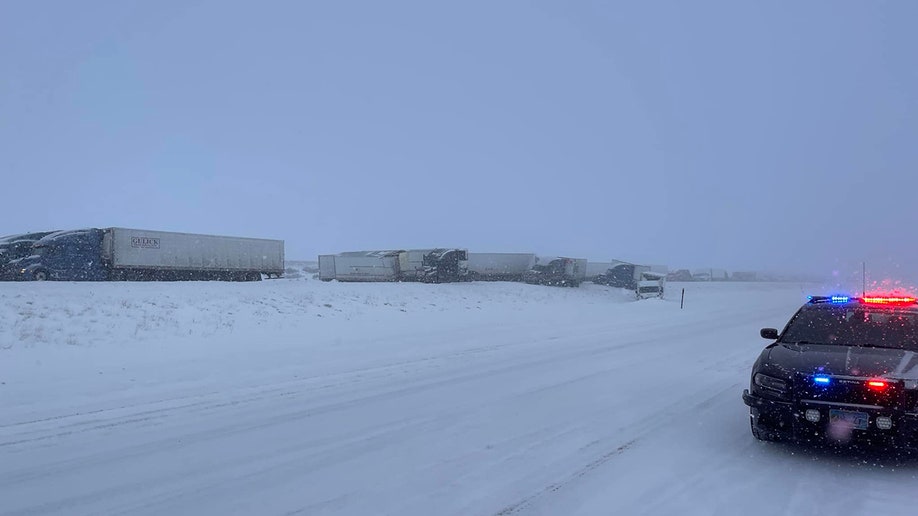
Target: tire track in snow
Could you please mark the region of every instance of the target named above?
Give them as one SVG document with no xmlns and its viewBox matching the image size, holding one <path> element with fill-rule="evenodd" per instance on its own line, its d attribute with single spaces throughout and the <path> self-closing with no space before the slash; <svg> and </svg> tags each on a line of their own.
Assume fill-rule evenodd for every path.
<svg viewBox="0 0 918 516">
<path fill-rule="evenodd" d="M 629 426 L 633 428 L 650 428 L 640 432 L 632 438 L 603 453 L 558 481 L 549 484 L 518 501 L 506 506 L 494 513 L 494 516 L 506 516 L 514 514 L 519 514 L 529 509 L 545 497 L 551 495 L 580 480 L 619 456 L 634 448 L 648 435 L 669 427 L 666 423 L 678 420 L 680 416 L 697 408 L 710 407 L 718 399 L 730 395 L 736 391 L 738 384 L 734 384 L 692 404 L 686 404 L 685 399 L 693 399 L 691 396 L 679 399 L 664 409 L 666 416 L 653 415 L 645 418 Z M 651 420 L 662 421 L 655 426 L 648 425 L 647 421 Z M 678 407 L 682 410 L 669 410 Z"/>
<path fill-rule="evenodd" d="M 507 516 L 513 514 L 517 514 L 530 506 L 536 501 L 542 497 L 557 491 L 585 476 L 602 465 L 631 448 L 639 439 L 633 439 L 602 455 L 567 477 L 560 481 L 549 485 L 513 504 L 495 513 L 495 516 Z"/>
<path fill-rule="evenodd" d="M 53 468 L 47 465 L 28 468 L 15 474 L 0 474 L 0 483 L 8 485 L 43 477 L 50 473 L 57 474 L 76 467 L 98 466 L 159 451 L 171 449 L 220 437 L 229 436 L 289 423 L 322 414 L 408 395 L 447 385 L 468 382 L 527 368 L 590 357 L 606 355 L 626 348 L 645 345 L 655 340 L 655 337 L 613 345 L 605 344 L 586 346 L 579 348 L 551 348 L 549 352 L 536 359 L 515 362 L 472 373 L 462 373 L 444 377 L 438 375 L 405 385 L 399 384 L 396 388 L 335 402 L 300 408 L 294 411 L 274 413 L 270 416 L 253 422 L 251 418 L 243 422 L 181 435 L 181 439 L 170 437 L 124 448 L 116 454 L 92 455 L 56 463 Z M 234 407 L 233 402 L 223 402 L 219 406 Z M 74 436 L 73 432 L 62 437 Z M 30 442 L 42 439 L 34 438 Z"/>
</svg>

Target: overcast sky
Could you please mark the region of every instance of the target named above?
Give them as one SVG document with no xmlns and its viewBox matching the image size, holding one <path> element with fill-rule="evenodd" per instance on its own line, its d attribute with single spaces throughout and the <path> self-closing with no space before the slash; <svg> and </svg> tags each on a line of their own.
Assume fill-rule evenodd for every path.
<svg viewBox="0 0 918 516">
<path fill-rule="evenodd" d="M 227 0 L 137 1 L 0 3 L 0 192 L 0 234 L 51 228 L 119 226 L 285 239 L 288 259 L 356 249 L 459 246 L 475 251 L 529 251 L 604 260 L 614 258 L 684 267 L 859 271 L 861 260 L 910 275 L 918 268 L 918 117 L 918 2 L 840 1 L 715 2 L 357 1 L 236 2 Z"/>
</svg>

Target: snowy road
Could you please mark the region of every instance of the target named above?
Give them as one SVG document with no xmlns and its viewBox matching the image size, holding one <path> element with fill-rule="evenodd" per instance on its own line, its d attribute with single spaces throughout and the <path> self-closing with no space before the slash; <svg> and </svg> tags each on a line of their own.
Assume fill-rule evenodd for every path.
<svg viewBox="0 0 918 516">
<path fill-rule="evenodd" d="M 58 304 L 70 308 L 72 324 L 103 336 L 86 346 L 27 339 L 34 331 L 1 334 L 19 341 L 0 352 L 0 514 L 737 514 L 869 514 L 913 514 L 918 462 L 833 455 L 753 441 L 740 395 L 747 382 L 749 368 L 764 343 L 757 335 L 759 327 L 783 325 L 804 297 L 799 285 L 689 285 L 685 311 L 674 300 L 627 303 L 617 291 L 592 288 L 572 290 L 512 285 L 344 285 L 291 281 L 238 286 L 205 286 L 222 291 L 191 295 L 194 286 L 171 285 L 172 309 L 165 314 L 144 309 L 145 317 L 165 320 L 129 343 L 98 314 L 80 314 L 81 285 L 49 285 Z M 162 296 L 161 286 L 140 285 L 127 296 L 113 286 L 95 287 L 96 306 L 122 305 L 125 321 L 137 319 L 130 309 Z M 239 322 L 264 296 L 269 289 L 274 309 L 228 331 L 207 315 L 215 298 L 224 299 Z M 1 293 L 6 312 L 47 299 L 18 284 Z M 170 330 L 203 321 L 215 330 L 178 339 Z M 296 302 L 304 289 L 318 289 L 306 304 Z"/>
</svg>

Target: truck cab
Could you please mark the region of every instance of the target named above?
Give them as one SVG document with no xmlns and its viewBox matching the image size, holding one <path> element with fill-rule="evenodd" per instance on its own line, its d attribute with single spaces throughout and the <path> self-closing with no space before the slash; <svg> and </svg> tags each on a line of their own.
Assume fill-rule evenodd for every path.
<svg viewBox="0 0 918 516">
<path fill-rule="evenodd" d="M 530 270 L 523 274 L 523 281 L 527 283 L 552 286 L 559 286 L 578 287 L 585 278 L 586 272 L 586 260 L 563 257 L 553 257 L 551 258 L 537 258 L 537 262 Z"/>
<path fill-rule="evenodd" d="M 17 266 L 21 260 L 33 254 L 33 248 L 34 243 L 53 232 L 52 231 L 41 232 L 12 235 L 0 238 L 0 280 L 13 280 L 17 279 Z"/>
<path fill-rule="evenodd" d="M 19 279 L 40 281 L 49 280 L 74 281 L 96 281 L 108 279 L 108 270 L 102 262 L 102 249 L 103 231 L 98 229 L 84 229 L 86 230 L 65 231 L 54 233 L 39 240 L 33 244 L 31 256 L 19 260 L 17 264 Z"/>
<path fill-rule="evenodd" d="M 634 291 L 638 299 L 644 299 L 654 297 L 663 298 L 665 283 L 665 274 L 652 271 L 650 266 L 640 265 L 629 263 L 621 263 L 611 268 L 605 273 L 594 278 L 594 283 L 632 290 Z"/>
<path fill-rule="evenodd" d="M 467 281 L 469 276 L 468 265 L 468 254 L 466 250 L 462 249 L 435 249 L 423 256 L 422 263 L 421 280 L 428 283 L 439 283 Z"/>
</svg>

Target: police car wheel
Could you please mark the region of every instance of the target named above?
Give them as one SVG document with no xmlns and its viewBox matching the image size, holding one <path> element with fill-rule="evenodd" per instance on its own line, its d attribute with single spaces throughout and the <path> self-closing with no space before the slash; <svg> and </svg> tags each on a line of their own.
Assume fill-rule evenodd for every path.
<svg viewBox="0 0 918 516">
<path fill-rule="evenodd" d="M 40 270 L 33 273 L 33 279 L 36 281 L 44 281 L 48 280 L 48 274 L 46 271 Z"/>
</svg>

